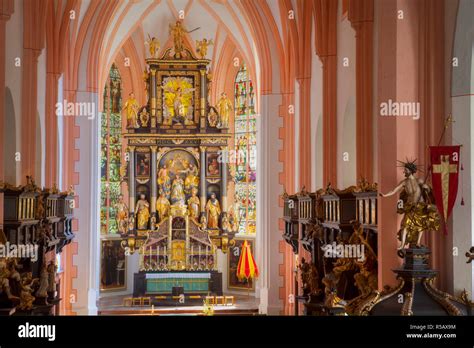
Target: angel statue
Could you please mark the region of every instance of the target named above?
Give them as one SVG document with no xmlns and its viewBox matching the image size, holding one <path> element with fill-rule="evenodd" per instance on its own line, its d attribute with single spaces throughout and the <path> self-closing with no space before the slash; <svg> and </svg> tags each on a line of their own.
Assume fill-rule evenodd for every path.
<svg viewBox="0 0 474 348">
<path fill-rule="evenodd" d="M 150 58 L 157 58 L 156 56 L 158 53 L 160 48 L 160 44 L 158 40 L 154 37 L 151 37 L 148 33 L 148 39 L 146 42 L 146 43 L 149 47 Z"/>
<path fill-rule="evenodd" d="M 380 193 L 381 197 L 389 197 L 400 192 L 400 200 L 398 206 L 397 212 L 403 215 L 400 228 L 398 235 L 400 242 L 399 250 L 403 249 L 407 246 L 411 247 L 415 246 L 420 248 L 423 232 L 433 230 L 437 231 L 440 226 L 440 216 L 433 202 L 430 186 L 423 180 L 415 177 L 415 173 L 418 171 L 418 167 L 413 160 L 405 162 L 400 162 L 403 168 L 405 177 L 394 189 L 386 194 Z"/>
<path fill-rule="evenodd" d="M 196 40 L 196 44 L 197 52 L 200 56 L 201 59 L 205 59 L 207 55 L 208 49 L 209 46 L 214 44 L 212 38 L 211 40 L 207 40 L 205 37 L 202 41 Z"/>
<path fill-rule="evenodd" d="M 198 170 L 196 166 L 190 163 L 186 169 L 179 172 L 186 174 L 185 181 L 184 180 L 185 188 L 185 193 L 189 194 L 192 193 L 193 189 L 197 188 L 199 184 Z"/>
</svg>

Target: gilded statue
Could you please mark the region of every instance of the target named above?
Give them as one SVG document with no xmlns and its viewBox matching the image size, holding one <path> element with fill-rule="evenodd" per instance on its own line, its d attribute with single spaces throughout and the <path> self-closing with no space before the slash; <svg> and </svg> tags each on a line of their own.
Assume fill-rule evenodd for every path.
<svg viewBox="0 0 474 348">
<path fill-rule="evenodd" d="M 216 197 L 215 193 L 212 193 L 211 196 L 206 205 L 207 221 L 207 226 L 210 228 L 218 228 L 218 223 L 219 217 L 221 213 L 221 210 L 219 202 Z"/>
<path fill-rule="evenodd" d="M 9 278 L 11 277 L 11 273 L 8 267 L 7 266 L 7 262 L 3 260 L 0 260 L 0 294 L 5 293 L 8 298 L 11 299 L 15 298 L 11 291 Z"/>
<path fill-rule="evenodd" d="M 399 250 L 416 245 L 417 247 L 421 247 L 421 240 L 423 232 L 433 230 L 438 231 L 440 224 L 440 217 L 435 205 L 430 203 L 433 201 L 430 196 L 431 192 L 430 186 L 421 179 L 414 176 L 418 169 L 414 161 L 409 161 L 405 162 L 401 162 L 404 171 L 405 179 L 400 182 L 394 189 L 386 194 L 380 193 L 381 197 L 389 197 L 400 192 L 400 200 L 397 211 L 399 214 L 403 214 L 400 229 L 398 233 L 398 237 L 400 241 Z"/>
<path fill-rule="evenodd" d="M 169 32 L 173 37 L 175 56 L 177 58 L 181 58 L 181 55 L 184 49 L 184 37 L 187 32 L 183 25 L 181 21 L 177 21 L 175 25 L 170 24 L 169 27 Z"/>
<path fill-rule="evenodd" d="M 18 305 L 18 309 L 23 310 L 31 310 L 33 307 L 33 302 L 35 301 L 35 297 L 32 294 L 34 290 L 33 289 L 38 280 L 39 279 L 32 279 L 32 272 L 27 272 L 22 275 L 20 286 L 20 304 Z"/>
<path fill-rule="evenodd" d="M 50 295 L 50 297 L 54 297 L 56 290 L 56 280 L 57 266 L 55 262 L 56 261 L 51 261 L 48 266 L 47 269 L 49 278 L 48 279 L 48 292 Z"/>
<path fill-rule="evenodd" d="M 196 44 L 197 52 L 200 56 L 201 59 L 205 59 L 207 55 L 208 49 L 209 46 L 214 44 L 212 38 L 211 40 L 207 40 L 205 37 L 202 41 L 196 40 Z"/>
<path fill-rule="evenodd" d="M 220 128 L 228 128 L 229 126 L 229 120 L 231 111 L 233 110 L 232 103 L 225 93 L 222 93 L 220 98 L 217 103 L 220 119 Z"/>
<path fill-rule="evenodd" d="M 145 69 L 142 76 L 143 80 L 143 81 L 145 84 L 145 90 L 148 96 L 149 84 L 149 73 L 147 69 Z"/>
<path fill-rule="evenodd" d="M 208 123 L 210 127 L 217 127 L 219 119 L 219 116 L 215 108 L 214 107 L 210 107 L 207 118 L 208 119 Z"/>
<path fill-rule="evenodd" d="M 160 48 L 160 44 L 158 40 L 154 37 L 151 37 L 148 33 L 148 39 L 146 42 L 149 48 L 150 58 L 157 58 L 157 54 L 159 53 Z"/>
<path fill-rule="evenodd" d="M 316 295 L 320 293 L 320 290 L 318 284 L 319 276 L 315 265 L 307 263 L 303 257 L 300 264 L 298 267 L 300 271 L 301 280 L 303 292 L 304 295 Z"/>
<path fill-rule="evenodd" d="M 159 170 L 158 175 L 158 182 L 159 190 L 163 192 L 165 196 L 165 197 L 169 199 L 171 191 L 171 184 L 170 171 L 167 166 L 166 164 Z"/>
<path fill-rule="evenodd" d="M 39 283 L 39 287 L 35 294 L 36 297 L 41 298 L 45 298 L 48 296 L 49 278 L 49 274 L 46 265 L 43 265 L 41 268 Z"/>
<path fill-rule="evenodd" d="M 185 201 L 184 184 L 183 180 L 178 174 L 173 181 L 172 185 L 171 194 L 171 201 L 172 205 L 180 206 L 184 206 L 185 205 Z"/>
<path fill-rule="evenodd" d="M 150 119 L 149 115 L 146 109 L 147 108 L 143 108 L 139 115 L 139 119 L 142 127 L 147 127 Z"/>
<path fill-rule="evenodd" d="M 147 227 L 150 215 L 149 208 L 149 204 L 145 197 L 144 193 L 140 194 L 140 199 L 137 201 L 135 214 L 137 217 L 137 228 L 140 229 L 147 229 Z"/>
<path fill-rule="evenodd" d="M 234 213 L 232 209 L 230 209 L 228 213 L 229 223 L 230 227 L 232 232 L 237 232 L 239 227 L 239 222 L 236 218 Z"/>
<path fill-rule="evenodd" d="M 127 228 L 128 214 L 128 207 L 124 201 L 123 195 L 121 193 L 118 198 L 118 202 L 114 205 L 114 208 L 116 212 L 116 220 L 118 228 L 118 233 L 122 234 L 126 233 Z"/>
<path fill-rule="evenodd" d="M 206 230 L 208 226 L 207 223 L 207 218 L 205 214 L 203 214 L 200 219 L 200 226 L 199 226 L 201 231 L 202 231 Z"/>
<path fill-rule="evenodd" d="M 184 184 L 186 194 L 190 194 L 191 193 L 193 189 L 197 189 L 199 184 L 198 170 L 197 167 L 190 163 L 186 169 L 180 172 L 187 173 Z"/>
<path fill-rule="evenodd" d="M 170 207 L 170 203 L 162 189 L 161 191 L 160 189 L 160 195 L 156 202 L 157 210 L 159 216 L 159 220 L 160 222 L 164 220 L 165 218 L 169 216 Z"/>
<path fill-rule="evenodd" d="M 339 280 L 333 272 L 326 275 L 322 280 L 323 285 L 325 286 L 325 293 L 324 306 L 331 308 L 344 308 L 346 302 L 337 295 L 337 285 Z"/>
<path fill-rule="evenodd" d="M 197 198 L 197 194 L 198 190 L 194 187 L 191 192 L 191 196 L 188 200 L 187 202 L 188 206 L 189 216 L 197 220 L 199 216 L 200 210 L 200 200 L 198 196 Z"/>
<path fill-rule="evenodd" d="M 164 94 L 164 101 L 166 108 L 164 114 L 164 125 L 170 125 L 174 122 L 187 125 L 193 124 L 192 113 L 188 112 L 192 109 L 193 93 L 194 89 L 192 83 L 188 79 L 179 77 L 168 78 L 162 87 Z"/>
<path fill-rule="evenodd" d="M 135 97 L 133 92 L 131 92 L 130 94 L 129 92 L 129 97 L 125 103 L 123 109 L 121 110 L 126 110 L 127 120 L 127 128 L 139 128 L 138 119 L 138 113 L 139 105 Z"/>
<path fill-rule="evenodd" d="M 227 215 L 223 215 L 221 223 L 222 229 L 222 230 L 227 231 L 231 231 L 231 227 L 228 216 Z"/>
</svg>

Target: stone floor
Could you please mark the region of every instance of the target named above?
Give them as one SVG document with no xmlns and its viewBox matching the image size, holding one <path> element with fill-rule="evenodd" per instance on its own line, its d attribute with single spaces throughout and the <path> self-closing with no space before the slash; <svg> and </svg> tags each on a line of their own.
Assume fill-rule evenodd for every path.
<svg viewBox="0 0 474 348">
<path fill-rule="evenodd" d="M 123 303 L 124 298 L 130 298 L 130 295 L 119 295 L 115 296 L 109 296 L 100 298 L 98 302 L 98 314 L 101 315 L 204 315 L 203 311 L 204 307 L 202 303 L 190 306 L 183 305 L 177 306 L 170 305 L 164 306 L 124 306 Z M 259 300 L 252 296 L 231 294 L 235 297 L 235 301 L 234 305 L 214 305 L 214 315 L 258 315 L 258 310 Z"/>
</svg>

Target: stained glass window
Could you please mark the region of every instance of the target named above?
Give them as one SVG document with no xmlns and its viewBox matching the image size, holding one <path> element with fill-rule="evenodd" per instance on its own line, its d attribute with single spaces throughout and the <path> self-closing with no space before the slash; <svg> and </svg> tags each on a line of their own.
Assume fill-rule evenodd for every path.
<svg viewBox="0 0 474 348">
<path fill-rule="evenodd" d="M 101 115 L 101 156 L 100 160 L 101 176 L 100 212 L 101 230 L 101 234 L 111 234 L 118 233 L 114 207 L 118 200 L 120 193 L 120 172 L 122 153 L 122 142 L 121 93 L 121 78 L 118 70 L 114 63 L 110 70 L 108 79 L 105 87 L 103 96 L 104 100 L 104 109 Z"/>
<path fill-rule="evenodd" d="M 238 234 L 256 234 L 256 161 L 257 147 L 256 140 L 256 117 L 254 103 L 255 97 L 253 84 L 249 77 L 245 64 L 240 69 L 236 77 L 235 84 L 235 117 L 234 124 L 235 166 L 234 178 L 235 188 L 235 206 L 237 215 L 240 222 Z"/>
</svg>

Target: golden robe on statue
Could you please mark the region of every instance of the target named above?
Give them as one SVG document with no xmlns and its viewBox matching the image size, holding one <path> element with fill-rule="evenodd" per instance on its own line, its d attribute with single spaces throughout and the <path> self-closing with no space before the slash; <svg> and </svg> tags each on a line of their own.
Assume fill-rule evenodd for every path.
<svg viewBox="0 0 474 348">
<path fill-rule="evenodd" d="M 208 228 L 218 228 L 218 221 L 221 211 L 220 205 L 218 200 L 216 199 L 214 194 L 213 193 L 211 197 L 208 201 L 206 205 L 207 219 L 207 224 Z"/>
<path fill-rule="evenodd" d="M 138 200 L 136 208 L 137 220 L 137 228 L 140 229 L 145 229 L 147 228 L 150 215 L 149 208 L 149 204 L 147 200 L 145 199 L 145 195 L 142 194 L 140 197 L 140 200 Z"/>
<path fill-rule="evenodd" d="M 159 216 L 159 220 L 160 222 L 164 220 L 169 214 L 170 207 L 170 203 L 163 192 L 161 190 L 160 192 L 160 196 L 157 200 L 156 204 L 157 210 Z"/>
</svg>

